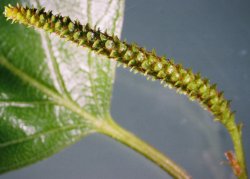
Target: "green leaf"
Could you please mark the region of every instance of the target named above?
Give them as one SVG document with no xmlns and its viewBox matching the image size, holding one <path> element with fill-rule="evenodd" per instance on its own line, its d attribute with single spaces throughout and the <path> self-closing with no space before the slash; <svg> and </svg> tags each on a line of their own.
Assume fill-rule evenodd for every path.
<svg viewBox="0 0 250 179">
<path fill-rule="evenodd" d="M 105 120 L 109 115 L 111 94 L 115 68 L 111 62 L 86 50 L 64 41 L 54 36 L 19 25 L 13 25 L 5 19 L 2 14 L 4 5 L 10 4 L 16 4 L 17 1 L 3 0 L 0 3 L 0 119 L 0 173 L 6 172 L 36 162 L 53 154 L 74 143 L 88 134 L 95 132 L 95 128 L 93 124 L 101 120 Z M 123 0 L 104 0 L 94 2 L 90 0 L 75 1 L 77 0 L 31 1 L 26 0 L 18 3 L 38 6 L 42 6 L 49 10 L 53 10 L 54 13 L 58 12 L 69 16 L 73 19 L 78 19 L 82 23 L 88 22 L 95 25 L 96 24 L 103 29 L 109 29 L 110 33 L 120 34 L 122 25 L 122 20 L 124 3 Z"/>
</svg>

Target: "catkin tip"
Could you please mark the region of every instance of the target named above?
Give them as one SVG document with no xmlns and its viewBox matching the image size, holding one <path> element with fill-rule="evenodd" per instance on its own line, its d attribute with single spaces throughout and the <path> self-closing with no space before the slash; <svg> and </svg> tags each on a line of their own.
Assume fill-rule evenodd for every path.
<svg viewBox="0 0 250 179">
<path fill-rule="evenodd" d="M 9 6 L 5 6 L 4 9 L 3 15 L 4 13 L 4 15 L 7 19 L 8 20 L 14 18 L 16 16 L 16 12 L 17 10 L 10 5 Z"/>
</svg>

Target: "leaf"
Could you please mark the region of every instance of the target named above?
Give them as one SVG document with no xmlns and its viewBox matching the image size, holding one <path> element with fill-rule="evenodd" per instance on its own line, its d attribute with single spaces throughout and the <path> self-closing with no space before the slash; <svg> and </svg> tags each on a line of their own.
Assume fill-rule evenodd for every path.
<svg viewBox="0 0 250 179">
<path fill-rule="evenodd" d="M 102 60 L 105 58 L 93 54 L 85 49 L 79 48 L 72 44 L 65 42 L 57 37 L 41 32 L 26 28 L 20 25 L 12 25 L 2 16 L 3 7 L 8 4 L 16 4 L 17 1 L 4 0 L 0 2 L 0 88 L 0 173 L 6 172 L 33 163 L 49 156 L 76 142 L 88 134 L 95 132 L 93 121 L 105 120 L 109 116 L 110 104 L 110 100 L 115 66 L 108 60 Z M 67 15 L 74 19 L 78 19 L 82 23 L 87 23 L 96 24 L 103 29 L 109 29 L 110 33 L 120 34 L 122 25 L 122 20 L 124 1 L 120 0 L 115 1 L 111 0 L 94 1 L 88 0 L 76 1 L 78 0 L 51 1 L 47 0 L 35 1 L 30 1 L 26 0 L 19 3 L 37 6 L 43 6 L 55 13 L 61 12 L 63 15 Z"/>
</svg>

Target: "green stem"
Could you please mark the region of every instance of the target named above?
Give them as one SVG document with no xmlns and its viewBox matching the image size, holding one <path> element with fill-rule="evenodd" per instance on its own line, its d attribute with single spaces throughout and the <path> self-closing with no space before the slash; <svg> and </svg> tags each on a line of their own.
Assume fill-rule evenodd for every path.
<svg viewBox="0 0 250 179">
<path fill-rule="evenodd" d="M 239 179 L 246 179 L 248 178 L 247 173 L 246 162 L 245 164 L 244 150 L 242 141 L 241 126 L 240 124 L 238 127 L 234 121 L 235 120 L 230 120 L 233 121 L 233 122 L 226 125 L 225 127 L 227 128 L 233 143 L 234 148 L 235 152 L 236 158 L 240 166 L 241 172 L 242 173 L 238 176 L 236 177 Z M 232 168 L 234 167 L 233 165 Z"/>
<path fill-rule="evenodd" d="M 159 151 L 140 139 L 133 134 L 123 128 L 117 124 L 111 119 L 107 121 L 109 122 L 104 122 L 99 128 L 99 132 L 106 135 L 111 137 L 117 141 L 131 148 L 153 162 L 174 178 L 183 179 L 190 179 L 191 177 L 186 171 L 176 164 L 170 159 L 165 155 L 160 152 Z"/>
</svg>

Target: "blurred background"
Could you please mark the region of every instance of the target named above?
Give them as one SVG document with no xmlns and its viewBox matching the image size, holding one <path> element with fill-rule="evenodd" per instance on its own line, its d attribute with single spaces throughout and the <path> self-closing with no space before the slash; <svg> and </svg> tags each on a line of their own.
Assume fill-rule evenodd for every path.
<svg viewBox="0 0 250 179">
<path fill-rule="evenodd" d="M 126 0 L 125 16 L 123 28 L 122 39 L 126 38 L 128 42 L 136 42 L 150 50 L 154 47 L 158 54 L 175 59 L 176 63 L 181 63 L 188 68 L 192 68 L 194 72 L 201 72 L 202 76 L 209 78 L 212 83 L 217 83 L 219 89 L 224 91 L 227 98 L 232 100 L 232 108 L 236 113 L 236 119 L 244 123 L 243 138 L 248 166 L 250 171 L 250 116 L 250 35 L 250 0 L 191 0 L 187 1 L 165 0 Z M 213 121 L 212 116 L 201 108 L 197 103 L 189 101 L 185 96 L 176 94 L 174 90 L 164 88 L 157 82 L 147 81 L 145 77 L 131 73 L 127 69 L 117 68 L 112 101 L 112 116 L 120 124 L 160 150 L 186 169 L 194 178 L 211 179 L 224 179 L 233 178 L 232 173 L 224 157 L 224 152 L 232 149 L 232 145 L 227 133 L 219 123 Z M 87 137 L 83 140 L 48 159 L 26 168 L 0 176 L 1 179 L 44 179 L 53 179 L 57 178 L 66 179 L 72 178 L 101 179 L 163 179 L 170 178 L 159 168 L 133 151 L 107 137 L 98 134 L 94 134 Z"/>
</svg>

